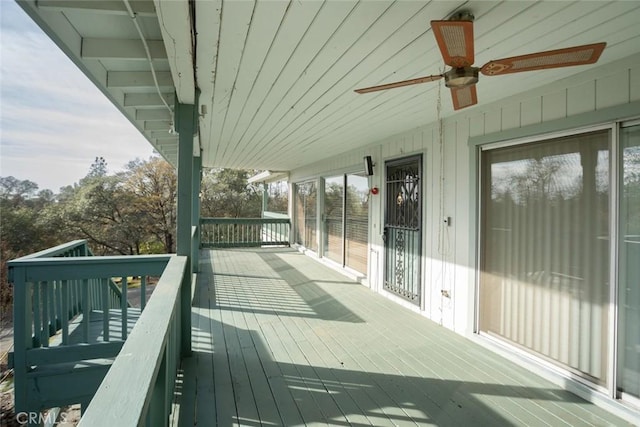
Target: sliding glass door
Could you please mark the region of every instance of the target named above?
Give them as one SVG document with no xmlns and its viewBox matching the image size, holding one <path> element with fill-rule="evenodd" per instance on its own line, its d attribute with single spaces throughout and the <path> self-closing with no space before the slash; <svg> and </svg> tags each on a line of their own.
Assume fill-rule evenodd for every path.
<svg viewBox="0 0 640 427">
<path fill-rule="evenodd" d="M 324 178 L 324 210 L 322 218 L 323 226 L 323 256 L 342 265 L 362 273 L 367 274 L 368 250 L 368 177 L 356 174 L 347 174 L 333 177 Z"/>
<path fill-rule="evenodd" d="M 605 130 L 529 144 L 485 150 L 482 155 L 481 263 L 479 325 L 481 332 L 509 341 L 598 384 L 607 383 L 610 279 L 610 151 L 611 131 Z"/>
</svg>

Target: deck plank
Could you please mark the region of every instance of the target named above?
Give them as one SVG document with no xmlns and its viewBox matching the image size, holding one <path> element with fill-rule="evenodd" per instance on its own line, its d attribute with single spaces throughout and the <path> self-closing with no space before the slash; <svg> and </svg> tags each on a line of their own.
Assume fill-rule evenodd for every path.
<svg viewBox="0 0 640 427">
<path fill-rule="evenodd" d="M 292 249 L 202 250 L 201 275 L 208 277 L 197 285 L 193 311 L 194 361 L 183 363 L 185 377 L 178 425 L 222 426 L 237 425 L 263 426 L 334 425 L 338 426 L 433 425 L 443 426 L 476 425 L 568 426 L 629 425 L 616 417 L 412 311 L 401 307 Z"/>
</svg>

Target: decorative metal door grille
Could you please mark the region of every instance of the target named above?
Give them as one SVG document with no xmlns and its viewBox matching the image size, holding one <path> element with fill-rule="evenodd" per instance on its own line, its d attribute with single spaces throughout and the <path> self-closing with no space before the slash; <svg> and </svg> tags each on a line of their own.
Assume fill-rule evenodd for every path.
<svg viewBox="0 0 640 427">
<path fill-rule="evenodd" d="M 386 163 L 386 184 L 385 225 L 384 233 L 385 243 L 385 277 L 384 288 L 416 304 L 420 304 L 421 216 L 422 209 L 421 186 L 421 155 Z"/>
</svg>

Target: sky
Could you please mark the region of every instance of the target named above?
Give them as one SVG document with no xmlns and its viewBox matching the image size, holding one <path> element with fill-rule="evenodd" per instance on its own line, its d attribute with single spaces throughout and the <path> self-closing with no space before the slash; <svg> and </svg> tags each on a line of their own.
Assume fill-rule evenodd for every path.
<svg viewBox="0 0 640 427">
<path fill-rule="evenodd" d="M 106 158 L 109 174 L 121 170 L 128 162 L 137 158 L 148 159 L 153 153 L 153 147 L 140 133 L 54 44 L 13 0 L 0 0 L 0 177 L 13 176 L 18 179 L 36 181 L 40 190 L 49 189 L 58 194 L 60 188 L 77 182 L 86 175 L 92 162 L 99 156 Z"/>
</svg>

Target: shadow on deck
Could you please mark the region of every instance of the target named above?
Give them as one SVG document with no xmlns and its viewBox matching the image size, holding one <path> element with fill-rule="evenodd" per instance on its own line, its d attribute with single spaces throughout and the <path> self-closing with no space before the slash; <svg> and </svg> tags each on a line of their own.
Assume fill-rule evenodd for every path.
<svg viewBox="0 0 640 427">
<path fill-rule="evenodd" d="M 299 253 L 288 249 L 202 251 L 201 279 L 196 288 L 193 310 L 193 357 L 184 360 L 178 410 L 174 414 L 174 423 L 181 426 L 282 425 L 465 425 L 626 425 L 623 421 L 415 313 L 403 308 Z"/>
</svg>

